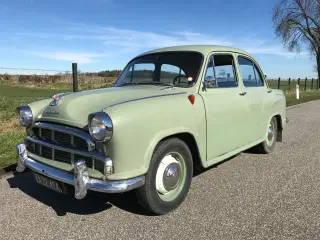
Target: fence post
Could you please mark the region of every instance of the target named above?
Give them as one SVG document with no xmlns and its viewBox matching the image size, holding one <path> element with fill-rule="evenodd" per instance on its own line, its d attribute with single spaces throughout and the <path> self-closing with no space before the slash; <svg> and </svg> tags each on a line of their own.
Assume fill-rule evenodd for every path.
<svg viewBox="0 0 320 240">
<path fill-rule="evenodd" d="M 280 76 L 278 79 L 278 89 L 280 89 Z"/>
<path fill-rule="evenodd" d="M 291 78 L 289 78 L 288 81 L 288 88 L 290 92 L 290 86 Z"/>
<path fill-rule="evenodd" d="M 313 85 L 314 79 L 312 77 L 311 86 L 311 90 L 313 90 Z"/>
<path fill-rule="evenodd" d="M 298 85 L 300 85 L 300 78 L 298 78 Z"/>
<path fill-rule="evenodd" d="M 77 63 L 72 63 L 72 67 L 73 81 L 73 92 L 77 92 L 78 90 L 78 78 L 77 74 L 78 72 L 77 67 Z"/>
<path fill-rule="evenodd" d="M 304 91 L 306 91 L 307 79 L 308 78 L 305 78 L 305 82 Z"/>
</svg>

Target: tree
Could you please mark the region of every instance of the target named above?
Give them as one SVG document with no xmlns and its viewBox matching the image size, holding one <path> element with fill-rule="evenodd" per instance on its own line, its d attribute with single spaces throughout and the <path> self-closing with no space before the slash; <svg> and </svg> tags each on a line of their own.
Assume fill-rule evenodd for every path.
<svg viewBox="0 0 320 240">
<path fill-rule="evenodd" d="M 282 39 L 282 41 L 286 48 L 290 51 L 295 51 L 300 52 L 302 44 L 306 44 L 312 56 L 316 57 L 316 64 L 318 75 L 318 79 L 320 79 L 320 0 L 280 0 L 280 2 L 275 6 L 272 18 L 274 24 L 276 36 Z"/>
</svg>

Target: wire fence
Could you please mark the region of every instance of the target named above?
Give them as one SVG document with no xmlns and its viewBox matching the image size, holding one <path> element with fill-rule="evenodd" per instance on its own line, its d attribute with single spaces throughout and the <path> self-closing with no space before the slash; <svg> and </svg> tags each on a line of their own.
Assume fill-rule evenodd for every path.
<svg viewBox="0 0 320 240">
<path fill-rule="evenodd" d="M 300 85 L 299 86 L 300 91 L 317 90 L 319 90 L 319 79 L 309 78 L 304 78 L 290 79 L 292 78 L 284 79 L 279 78 L 277 79 L 268 79 L 268 84 L 270 88 L 279 89 L 283 90 L 284 91 L 291 91 L 296 89 L 296 85 Z"/>
<path fill-rule="evenodd" d="M 26 83 L 42 84 L 47 83 L 73 83 L 73 72 L 69 70 L 38 69 L 18 68 L 12 68 L 0 67 L 0 80 L 4 80 L 13 82 Z M 319 90 L 319 79 L 310 78 L 304 78 L 290 79 L 292 78 L 284 79 L 279 78 L 277 79 L 267 79 L 268 84 L 270 88 L 279 89 L 286 91 L 291 91 L 296 89 L 296 85 L 300 85 L 299 86 L 300 91 Z M 92 85 L 103 84 L 112 85 L 117 77 L 107 77 L 99 76 L 97 72 L 95 73 L 82 73 L 78 71 L 77 76 L 80 84 Z"/>
<path fill-rule="evenodd" d="M 19 68 L 12 68 L 0 67 L 0 80 L 18 83 L 46 84 L 59 83 L 73 83 L 73 72 L 68 70 L 37 69 Z M 103 84 L 109 85 L 115 81 L 115 77 L 109 77 L 99 76 L 98 73 L 88 73 L 86 72 L 82 73 L 78 70 L 77 75 L 80 84 L 92 85 Z"/>
</svg>

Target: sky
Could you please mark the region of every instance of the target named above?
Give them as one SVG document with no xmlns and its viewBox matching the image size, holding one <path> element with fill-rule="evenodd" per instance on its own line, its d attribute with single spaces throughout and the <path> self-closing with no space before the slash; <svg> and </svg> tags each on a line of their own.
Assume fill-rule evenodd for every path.
<svg viewBox="0 0 320 240">
<path fill-rule="evenodd" d="M 77 62 L 79 70 L 93 72 L 105 70 L 123 69 L 127 62 L 140 53 L 160 47 L 196 44 L 206 44 L 230 46 L 246 50 L 254 56 L 262 67 L 264 74 L 271 78 L 295 78 L 316 77 L 313 67 L 315 61 L 304 48 L 299 54 L 287 51 L 283 46 L 281 40 L 276 38 L 272 22 L 272 9 L 279 0 L 230 0 L 226 1 L 218 0 L 201 0 L 195 1 L 183 0 L 49 0 L 0 0 L 0 73 L 2 68 L 54 69 L 60 71 L 71 71 L 71 62 Z"/>
</svg>

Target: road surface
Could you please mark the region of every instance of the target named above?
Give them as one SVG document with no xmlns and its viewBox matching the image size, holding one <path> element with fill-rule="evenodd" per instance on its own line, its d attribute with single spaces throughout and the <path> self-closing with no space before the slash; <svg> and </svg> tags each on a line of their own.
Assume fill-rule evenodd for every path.
<svg viewBox="0 0 320 240">
<path fill-rule="evenodd" d="M 130 194 L 118 195 L 111 195 L 91 194 L 87 199 L 80 201 L 57 194 L 36 184 L 30 172 L 13 176 L 8 176 L 0 180 L 0 239 L 105 239 L 109 240 L 114 239 L 223 239 L 320 239 L 320 101 L 305 104 L 288 109 L 287 115 L 290 121 L 284 136 L 284 141 L 277 144 L 274 152 L 269 155 L 258 155 L 250 153 L 244 153 L 202 173 L 194 178 L 190 192 L 185 202 L 176 211 L 164 216 L 147 216 Z"/>
</svg>

